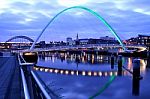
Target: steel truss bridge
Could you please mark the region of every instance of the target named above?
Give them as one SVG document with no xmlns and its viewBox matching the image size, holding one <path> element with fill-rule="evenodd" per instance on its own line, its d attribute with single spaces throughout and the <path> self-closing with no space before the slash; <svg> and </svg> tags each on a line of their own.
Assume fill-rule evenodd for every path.
<svg viewBox="0 0 150 99">
<path fill-rule="evenodd" d="M 6 41 L 5 41 L 4 45 L 7 45 L 7 48 L 12 49 L 29 49 L 32 44 L 34 41 L 34 40 L 26 36 L 15 36 L 11 38 Z"/>
</svg>

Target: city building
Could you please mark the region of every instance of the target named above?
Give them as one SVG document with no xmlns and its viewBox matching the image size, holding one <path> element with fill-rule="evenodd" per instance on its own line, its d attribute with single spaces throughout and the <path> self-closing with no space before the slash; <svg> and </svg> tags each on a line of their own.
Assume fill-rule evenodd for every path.
<svg viewBox="0 0 150 99">
<path fill-rule="evenodd" d="M 100 37 L 100 39 L 105 40 L 115 40 L 115 38 L 113 37 L 106 36 L 104 37 Z"/>
<path fill-rule="evenodd" d="M 77 34 L 75 42 L 75 45 L 79 45 L 80 43 L 78 33 Z"/>
<path fill-rule="evenodd" d="M 131 38 L 127 40 L 126 39 L 126 43 L 125 41 L 126 45 L 138 45 L 138 41 L 137 43 L 138 38 L 137 37 L 135 38 L 131 37 L 133 38 Z"/>
<path fill-rule="evenodd" d="M 129 45 L 144 45 L 150 47 L 150 35 L 138 35 L 138 37 L 133 38 L 133 37 L 127 40 L 126 39 L 126 44 Z"/>
<path fill-rule="evenodd" d="M 75 42 L 75 45 L 80 45 L 93 44 L 118 44 L 120 43 L 116 40 L 115 39 L 115 38 L 107 36 L 103 37 L 100 37 L 100 39 L 89 38 L 88 40 L 88 38 L 84 39 L 79 39 L 79 38 L 78 34 L 77 34 Z"/>
<path fill-rule="evenodd" d="M 89 44 L 89 39 L 79 39 L 79 45 L 84 45 Z"/>
<path fill-rule="evenodd" d="M 66 41 L 67 45 L 73 45 L 73 41 L 74 42 L 72 38 L 71 37 L 67 37 L 69 38 L 66 38 Z"/>
<path fill-rule="evenodd" d="M 145 45 L 149 47 L 150 47 L 150 35 L 138 35 L 138 40 L 137 41 L 139 45 Z"/>
<path fill-rule="evenodd" d="M 88 39 L 79 39 L 79 43 L 80 45 L 93 44 L 119 44 L 119 42 L 117 40 L 113 39 L 95 39 L 92 38 Z"/>
<path fill-rule="evenodd" d="M 40 41 L 39 44 L 40 48 L 45 48 L 46 46 L 46 45 L 45 41 Z"/>
</svg>

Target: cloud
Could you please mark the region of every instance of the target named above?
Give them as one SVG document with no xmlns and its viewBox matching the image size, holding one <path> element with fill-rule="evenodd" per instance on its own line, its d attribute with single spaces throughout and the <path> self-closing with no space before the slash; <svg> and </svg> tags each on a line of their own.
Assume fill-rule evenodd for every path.
<svg viewBox="0 0 150 99">
<path fill-rule="evenodd" d="M 90 1 L 88 0 L 57 0 L 58 4 L 62 6 L 69 7 L 80 5 L 83 5 L 88 3 Z"/>
<path fill-rule="evenodd" d="M 0 28 L 0 32 L 2 35 L 5 34 L 5 36 L 11 32 L 15 35 L 19 35 L 20 31 L 20 35 L 27 34 L 32 36 L 32 34 L 36 35 L 37 34 L 38 35 L 48 22 L 59 12 L 68 7 L 73 6 L 79 5 L 87 7 L 100 14 L 100 15 L 115 29 L 119 36 L 124 37 L 126 37 L 123 39 L 126 39 L 139 33 L 147 34 L 150 33 L 149 29 L 150 25 L 150 19 L 149 21 L 150 15 L 150 7 L 149 5 L 150 1 L 148 0 L 93 0 L 57 0 L 24 0 L 26 1 L 18 0 L 0 0 L 0 23 L 1 21 Z M 105 26 L 94 16 L 90 14 L 86 11 L 79 9 L 74 9 L 66 11 L 59 16 L 54 21 L 48 28 L 44 34 L 44 35 L 48 35 L 48 38 L 51 38 L 52 35 L 57 38 L 57 40 L 65 40 L 67 36 L 71 37 L 76 35 L 76 33 L 79 33 L 81 37 L 89 38 L 93 37 L 97 38 L 101 36 L 100 33 L 104 35 L 111 35 L 111 34 Z M 0 40 L 2 41 L 8 39 L 8 37 L 6 37 L 2 39 Z M 58 38 L 58 34 L 60 37 L 61 38 Z M 50 35 L 47 34 L 49 33 Z M 58 33 L 57 35 L 55 34 Z M 61 34 L 60 36 L 59 33 Z M 126 36 L 123 35 L 125 34 Z"/>
</svg>

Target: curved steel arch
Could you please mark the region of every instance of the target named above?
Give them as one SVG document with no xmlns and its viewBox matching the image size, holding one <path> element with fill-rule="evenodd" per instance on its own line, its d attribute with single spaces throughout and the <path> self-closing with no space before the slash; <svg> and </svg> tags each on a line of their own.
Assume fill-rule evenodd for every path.
<svg viewBox="0 0 150 99">
<path fill-rule="evenodd" d="M 97 17 L 100 21 L 104 23 L 104 24 L 110 31 L 115 37 L 119 42 L 123 49 L 126 50 L 126 49 L 120 38 L 112 27 L 108 24 L 106 20 L 102 18 L 99 14 L 88 8 L 80 6 L 72 6 L 74 7 L 70 7 L 63 10 L 54 16 L 48 23 L 44 28 L 39 35 L 30 48 L 30 51 L 32 51 L 36 43 L 42 35 L 47 28 L 59 15 L 68 10 L 73 9 L 78 9 L 76 8 L 81 9 L 82 9 L 88 12 Z M 98 95 L 100 95 L 110 84 L 115 78 L 115 75 L 113 75 L 109 80 L 102 88 L 101 90 L 100 88 L 100 91 L 92 96 L 92 97 L 89 98 L 92 99 Z"/>
<path fill-rule="evenodd" d="M 34 40 L 26 36 L 17 36 L 13 37 L 6 41 L 6 43 L 11 41 L 15 39 L 22 38 L 27 40 L 31 42 L 34 42 Z"/>
<path fill-rule="evenodd" d="M 98 18 L 98 19 L 104 23 L 104 24 L 110 31 L 115 37 L 119 42 L 123 49 L 126 50 L 126 49 L 120 38 L 112 27 L 108 24 L 106 20 L 102 18 L 99 14 L 88 8 L 81 6 L 72 6 L 74 7 L 70 7 L 63 10 L 54 16 L 48 23 L 44 28 L 39 35 L 30 48 L 30 50 L 33 50 L 34 47 L 36 42 L 37 42 L 47 28 L 56 18 L 57 17 L 62 13 L 68 10 L 72 9 L 76 9 L 76 8 L 85 10 L 86 11 L 92 14 Z"/>
</svg>

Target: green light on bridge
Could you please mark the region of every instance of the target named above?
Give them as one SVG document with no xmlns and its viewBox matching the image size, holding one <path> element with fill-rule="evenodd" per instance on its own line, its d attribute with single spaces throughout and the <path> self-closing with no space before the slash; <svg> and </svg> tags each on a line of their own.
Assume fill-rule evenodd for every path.
<svg viewBox="0 0 150 99">
<path fill-rule="evenodd" d="M 30 48 L 30 50 L 33 50 L 34 47 L 36 42 L 37 42 L 47 28 L 59 15 L 68 10 L 75 9 L 82 9 L 92 14 L 97 17 L 100 21 L 104 23 L 104 24 L 110 31 L 115 37 L 119 42 L 123 49 L 126 50 L 126 49 L 120 38 L 115 31 L 106 21 L 106 20 L 103 19 L 99 14 L 88 8 L 81 6 L 72 6 L 74 7 L 70 7 L 63 10 L 54 16 L 48 23 L 44 28 L 39 35 Z"/>
</svg>

